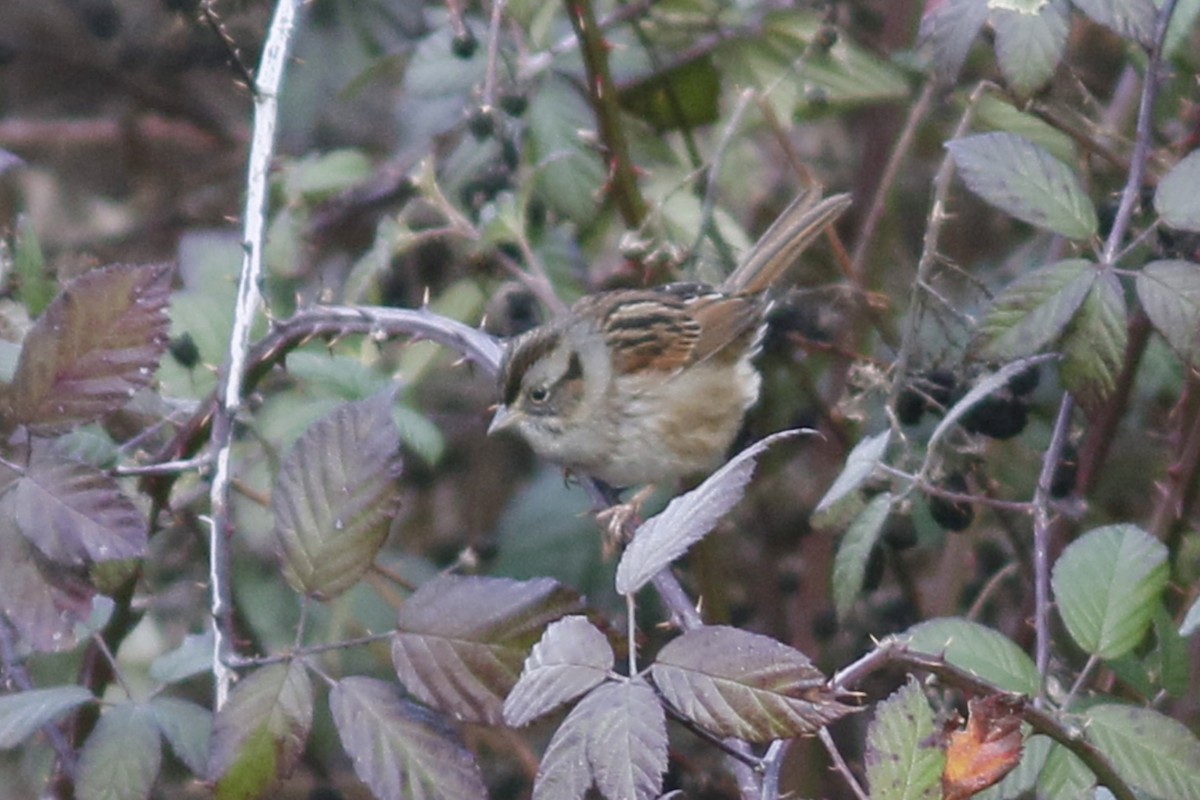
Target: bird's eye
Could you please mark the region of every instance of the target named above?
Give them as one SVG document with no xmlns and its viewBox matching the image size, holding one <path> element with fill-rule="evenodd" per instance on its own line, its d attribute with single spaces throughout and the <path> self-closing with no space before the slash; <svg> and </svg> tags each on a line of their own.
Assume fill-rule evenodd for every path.
<svg viewBox="0 0 1200 800">
<path fill-rule="evenodd" d="M 544 386 L 536 386 L 529 390 L 528 395 L 529 400 L 536 404 L 541 404 L 546 402 L 549 398 L 550 392 L 549 388 L 543 385 Z"/>
</svg>

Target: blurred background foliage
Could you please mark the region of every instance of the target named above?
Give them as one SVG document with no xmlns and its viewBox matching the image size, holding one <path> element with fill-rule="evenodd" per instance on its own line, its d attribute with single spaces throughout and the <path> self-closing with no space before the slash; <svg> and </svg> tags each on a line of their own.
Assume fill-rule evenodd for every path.
<svg viewBox="0 0 1200 800">
<path fill-rule="evenodd" d="M 489 6 L 467 3 L 463 14 L 416 0 L 313 0 L 298 36 L 283 95 L 264 290 L 275 319 L 315 302 L 421 306 L 499 333 L 519 332 L 547 313 L 516 275 L 540 263 L 559 297 L 686 276 L 715 279 L 808 181 L 853 194 L 857 204 L 839 228 L 851 258 L 822 246 L 796 271 L 761 361 L 767 386 L 740 442 L 799 425 L 821 432 L 772 451 L 748 500 L 687 559 L 686 579 L 708 618 L 769 634 L 802 650 L 827 672 L 850 661 L 879 637 L 924 619 L 967 612 L 1028 645 L 1027 520 L 978 506 L 961 535 L 941 526 L 918 496 L 868 564 L 864 595 L 847 616 L 835 617 L 830 583 L 836 536 L 812 529 L 810 514 L 862 432 L 886 426 L 889 373 L 921 250 L 935 171 L 978 80 L 1004 81 L 989 46 L 971 49 L 963 77 L 919 100 L 929 79 L 929 56 L 915 44 L 923 5 L 915 0 L 812 2 L 685 0 L 597 4 L 645 216 L 636 227 L 623 220 L 609 163 L 602 154 L 578 42 L 560 3 L 509 0 L 495 54 L 489 53 Z M 206 20 L 196 0 L 18 0 L 0 5 L 0 146 L 24 161 L 0 173 L 0 222 L 10 254 L 38 250 L 60 284 L 100 263 L 175 262 L 171 350 L 151 391 L 119 415 L 76 433 L 77 447 L 97 464 L 127 463 L 155 450 L 213 387 L 232 319 L 251 102 L 230 53 L 253 66 L 271 7 L 260 0 L 217 2 Z M 404 590 L 451 566 L 497 576 L 552 576 L 582 591 L 600 616 L 621 613 L 585 495 L 515 441 L 485 438 L 493 383 L 433 344 L 350 337 L 301 347 L 258 386 L 236 446 L 235 599 L 247 651 L 276 652 L 293 641 L 298 599 L 280 578 L 270 532 L 269 494 L 280 461 L 302 430 L 338 404 L 399 386 L 395 417 L 406 450 L 403 503 L 378 569 L 350 593 L 311 610 L 309 638 L 318 643 L 390 629 Z M 976 108 L 975 130 L 1016 130 L 1085 172 L 1100 205 L 1125 181 L 1124 162 L 1086 151 L 1093 140 L 1125 153 L 1139 53 L 1111 31 L 1075 13 L 1061 65 L 1037 92 L 989 91 Z M 1059 245 L 992 209 L 957 186 L 934 287 L 945 304 L 926 316 L 911 374 L 973 375 L 963 356 L 973 322 L 994 292 Z M 153 687 L 165 656 L 206 627 L 206 483 L 185 475 L 154 538 L 136 603 L 143 620 L 118 653 L 126 673 Z M 1102 477 L 1079 512 L 1089 525 L 1146 518 L 1169 459 L 1168 437 L 1189 379 L 1161 342 L 1152 341 Z M 1012 499 L 1030 498 L 1061 390 L 1048 372 L 1029 396 L 1029 426 L 1012 439 L 966 439 L 937 473 L 970 477 L 966 491 Z M 1174 41 L 1156 128 L 1182 152 L 1196 139 L 1196 33 L 1185 28 Z M 328 785 L 361 797 L 327 720 L 319 717 L 302 773 L 287 792 Z M 502 732 L 471 730 L 495 797 L 519 796 L 527 776 Z M 857 237 L 909 113 L 927 103 L 874 235 L 860 254 Z M 0 377 L 9 378 L 32 305 L 10 273 L 0 305 Z M 42 779 L 47 753 L 0 753 L 0 784 L 32 793 Z M 730 796 L 729 780 L 707 753 L 673 783 L 699 798 Z M 1200 544 L 1190 506 L 1174 537 L 1176 587 L 1200 576 Z M 394 676 L 384 645 L 327 654 L 329 670 Z M 839 796 L 820 759 L 797 757 L 792 782 L 803 793 Z M 65 653 L 34 663 L 38 682 L 74 681 L 79 654 Z M 1195 724 L 1197 693 L 1194 667 L 1175 715 Z M 204 699 L 206 678 L 184 671 L 178 689 Z M 934 423 L 927 419 L 909 440 L 917 448 Z"/>
</svg>

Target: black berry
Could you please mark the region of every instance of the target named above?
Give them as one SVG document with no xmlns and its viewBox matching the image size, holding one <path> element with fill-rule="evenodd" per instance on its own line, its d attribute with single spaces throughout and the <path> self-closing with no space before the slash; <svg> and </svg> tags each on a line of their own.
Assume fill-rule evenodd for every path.
<svg viewBox="0 0 1200 800">
<path fill-rule="evenodd" d="M 971 407 L 961 420 L 962 427 L 971 433 L 978 433 L 996 439 L 1002 440 L 1012 438 L 1023 431 L 1028 421 L 1028 406 L 1023 399 L 993 396 L 988 397 Z"/>
<path fill-rule="evenodd" d="M 916 527 L 910 515 L 906 514 L 892 514 L 886 521 L 881 533 L 881 540 L 895 550 L 900 551 L 909 549 L 917 544 L 918 536 Z"/>
<path fill-rule="evenodd" d="M 185 332 L 171 340 L 168 344 L 168 349 L 173 358 L 186 369 L 192 369 L 199 363 L 200 355 L 198 347 L 189 333 Z"/>
<path fill-rule="evenodd" d="M 470 31 L 465 31 L 453 37 L 451 48 L 454 55 L 461 59 L 468 59 L 472 57 L 478 48 L 478 41 Z"/>
<path fill-rule="evenodd" d="M 966 530 L 974 521 L 974 509 L 972 504 L 966 501 L 956 501 L 937 495 L 931 495 L 928 500 L 929 510 L 934 521 L 945 530 L 957 532 Z M 947 476 L 937 488 L 957 494 L 967 494 L 969 490 L 965 478 L 961 473 L 955 472 Z"/>
</svg>

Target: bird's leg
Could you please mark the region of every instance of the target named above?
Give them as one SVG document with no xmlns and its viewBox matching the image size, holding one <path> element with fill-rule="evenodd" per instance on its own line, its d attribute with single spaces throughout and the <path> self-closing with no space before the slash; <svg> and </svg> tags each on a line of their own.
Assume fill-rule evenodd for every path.
<svg viewBox="0 0 1200 800">
<path fill-rule="evenodd" d="M 654 484 L 649 484 L 634 494 L 628 501 L 615 503 L 597 513 L 596 518 L 604 533 L 604 554 L 606 559 L 612 556 L 630 541 L 637 527 L 643 522 L 642 515 L 643 506 L 653 494 L 656 488 Z"/>
</svg>

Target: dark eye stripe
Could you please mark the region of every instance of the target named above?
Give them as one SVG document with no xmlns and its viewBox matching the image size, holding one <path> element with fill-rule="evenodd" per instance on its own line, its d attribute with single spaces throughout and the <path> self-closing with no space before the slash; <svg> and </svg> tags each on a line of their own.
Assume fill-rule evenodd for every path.
<svg viewBox="0 0 1200 800">
<path fill-rule="evenodd" d="M 501 368 L 500 378 L 503 402 L 507 405 L 513 404 L 519 395 L 523 377 L 530 367 L 555 349 L 559 345 L 560 335 L 558 331 L 536 330 L 530 334 L 514 342 L 509 351 Z"/>
</svg>

